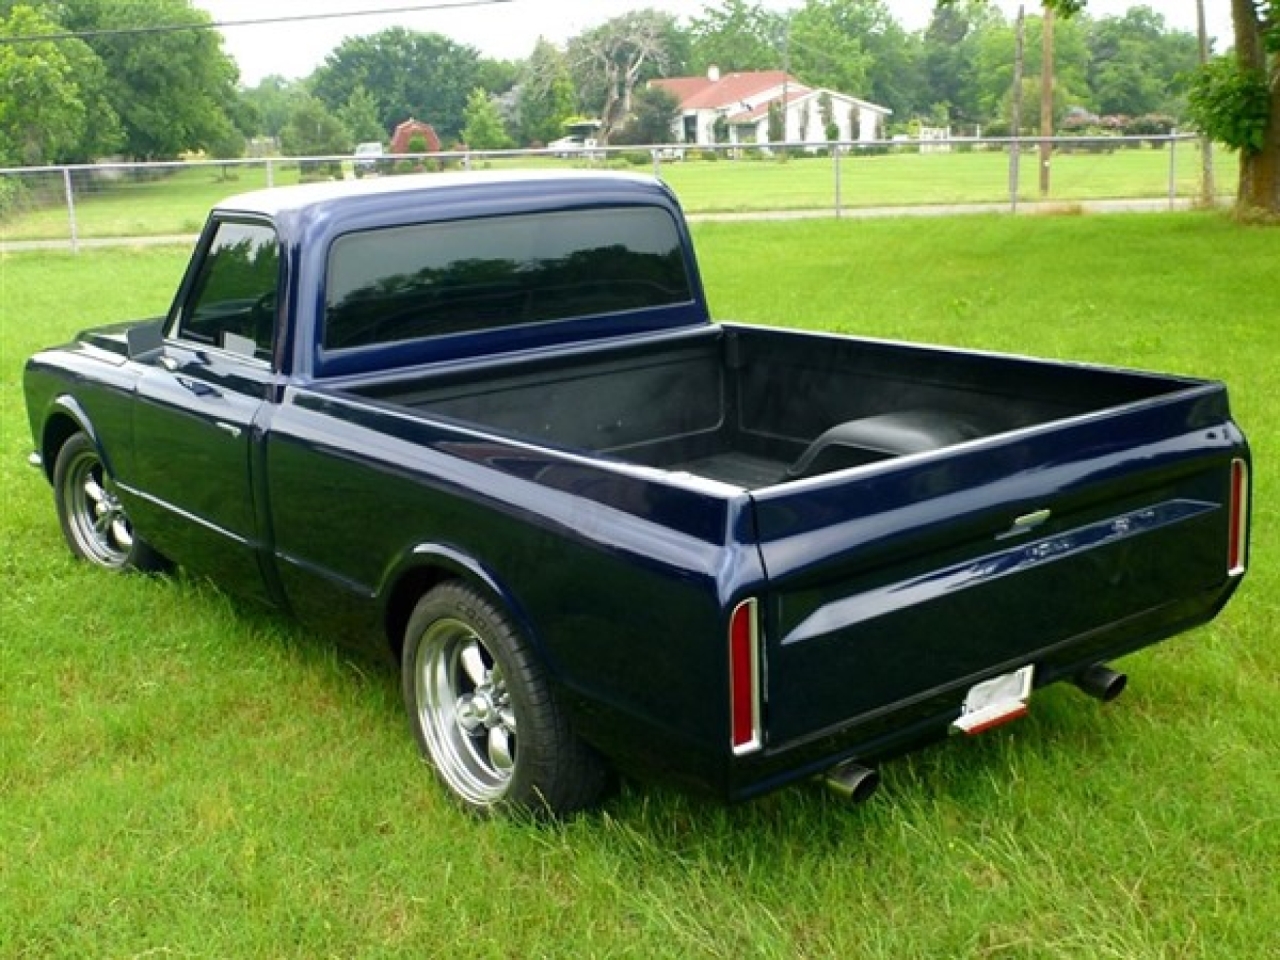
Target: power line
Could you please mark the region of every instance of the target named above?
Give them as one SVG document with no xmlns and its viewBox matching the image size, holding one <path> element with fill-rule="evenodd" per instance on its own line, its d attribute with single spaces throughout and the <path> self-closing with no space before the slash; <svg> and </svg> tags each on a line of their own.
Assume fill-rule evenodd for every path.
<svg viewBox="0 0 1280 960">
<path fill-rule="evenodd" d="M 440 2 L 366 10 L 293 15 L 267 18 L 99 29 L 70 32 L 13 36 L 0 36 L 0 45 L 30 42 L 78 40 L 104 37 L 161 34 L 180 32 L 339 19 L 477 7 L 509 3 L 514 0 L 452 0 L 452 2 Z"/>
</svg>

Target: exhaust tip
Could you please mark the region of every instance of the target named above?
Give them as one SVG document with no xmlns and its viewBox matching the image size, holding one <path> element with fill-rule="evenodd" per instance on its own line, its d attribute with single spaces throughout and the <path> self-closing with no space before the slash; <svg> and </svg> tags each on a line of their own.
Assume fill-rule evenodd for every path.
<svg viewBox="0 0 1280 960">
<path fill-rule="evenodd" d="M 1084 693 L 1102 702 L 1111 702 L 1120 696 L 1126 688 L 1128 679 L 1126 674 L 1117 672 L 1102 664 L 1094 664 L 1084 670 L 1074 678 L 1073 682 Z"/>
<path fill-rule="evenodd" d="M 880 779 L 878 772 L 849 760 L 832 768 L 823 775 L 823 783 L 838 795 L 854 804 L 859 804 L 869 799 L 879 787 Z"/>
</svg>

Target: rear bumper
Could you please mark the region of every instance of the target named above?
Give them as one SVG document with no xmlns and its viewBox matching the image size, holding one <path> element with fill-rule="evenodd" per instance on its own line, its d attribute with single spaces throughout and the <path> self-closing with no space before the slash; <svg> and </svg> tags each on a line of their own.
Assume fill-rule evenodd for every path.
<svg viewBox="0 0 1280 960">
<path fill-rule="evenodd" d="M 1039 649 L 1015 661 L 993 664 L 989 669 L 856 717 L 838 725 L 780 744 L 769 743 L 766 732 L 766 749 L 755 755 L 732 761 L 725 796 L 732 801 L 744 800 L 822 773 L 848 759 L 868 764 L 902 754 L 947 736 L 953 722 L 959 717 L 966 692 L 977 682 L 1035 663 L 1037 688 L 1074 677 L 1090 665 L 1111 660 L 1169 638 L 1213 619 L 1241 582 L 1233 577 L 1219 588 L 1164 604 L 1107 626 Z"/>
</svg>

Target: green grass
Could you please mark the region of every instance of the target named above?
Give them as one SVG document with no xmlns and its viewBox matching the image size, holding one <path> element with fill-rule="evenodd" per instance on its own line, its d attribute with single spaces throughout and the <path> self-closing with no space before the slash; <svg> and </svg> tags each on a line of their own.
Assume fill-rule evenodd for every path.
<svg viewBox="0 0 1280 960">
<path fill-rule="evenodd" d="M 71 561 L 60 542 L 48 486 L 22 463 L 29 446 L 18 387 L 22 358 L 86 325 L 164 310 L 186 254 L 170 248 L 0 258 L 0 479 L 3 483 L 0 675 L 0 956 L 9 957 L 772 957 L 1265 958 L 1280 954 L 1280 746 L 1277 544 L 1280 325 L 1276 313 L 1280 232 L 1240 228 L 1210 215 L 700 225 L 695 231 L 715 312 L 733 318 L 1118 363 L 1224 377 L 1256 453 L 1253 569 L 1242 591 L 1214 624 L 1125 660 L 1131 691 L 1105 708 L 1066 688 L 1037 694 L 1029 719 L 974 741 L 947 743 L 883 766 L 885 786 L 869 804 L 854 810 L 805 785 L 729 810 L 650 786 L 628 786 L 599 813 L 556 827 L 477 822 L 455 811 L 415 757 L 392 675 L 269 613 L 250 609 L 189 578 L 112 577 Z"/>
<path fill-rule="evenodd" d="M 79 238 L 162 236 L 194 233 L 200 228 L 210 206 L 229 195 L 267 186 L 265 167 L 193 167 L 146 182 L 126 177 L 76 188 L 76 223 Z M 906 153 L 883 156 L 842 157 L 840 194 L 842 207 L 1008 202 L 1009 157 L 1001 152 L 926 154 Z M 821 158 L 759 158 L 709 161 L 662 162 L 660 171 L 690 213 L 834 209 L 836 184 L 833 160 Z M 1123 149 L 1110 154 L 1058 153 L 1053 160 L 1052 201 L 1068 203 L 1091 199 L 1167 197 L 1169 178 L 1168 150 Z M 37 182 L 45 203 L 0 223 L 0 240 L 61 239 L 69 236 L 69 220 L 61 177 L 43 174 L 28 181 L 34 190 Z M 1177 158 L 1177 194 L 1184 199 L 1197 196 L 1199 170 L 1196 144 L 1180 143 Z M 1026 150 L 1020 165 L 1021 199 L 1038 199 L 1038 160 L 1034 150 Z M 478 166 L 495 169 L 562 168 L 573 164 L 552 158 L 486 161 Z M 1234 182 L 1235 164 L 1228 153 L 1218 157 L 1219 186 L 1227 193 Z M 272 182 L 277 185 L 298 183 L 298 169 L 277 164 Z M 632 168 L 616 157 L 612 165 L 647 173 L 654 169 L 649 162 Z"/>
</svg>

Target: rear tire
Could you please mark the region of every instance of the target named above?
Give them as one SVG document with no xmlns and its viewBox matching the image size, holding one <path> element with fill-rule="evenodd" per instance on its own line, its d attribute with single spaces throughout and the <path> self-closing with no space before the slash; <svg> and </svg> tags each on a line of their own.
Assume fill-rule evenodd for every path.
<svg viewBox="0 0 1280 960">
<path fill-rule="evenodd" d="M 114 480 L 108 473 L 96 445 L 85 432 L 77 432 L 64 443 L 55 461 L 53 484 L 56 507 L 63 536 L 74 555 L 100 567 L 115 571 L 131 569 L 146 572 L 162 571 L 169 567 L 169 562 L 135 533 L 116 491 Z"/>
<path fill-rule="evenodd" d="M 496 605 L 468 585 L 451 581 L 430 591 L 418 602 L 407 627 L 402 658 L 402 691 L 415 738 L 442 781 L 467 810 L 484 814 L 495 812 L 563 816 L 595 805 L 605 789 L 608 774 L 601 758 L 572 732 L 525 640 Z"/>
</svg>

